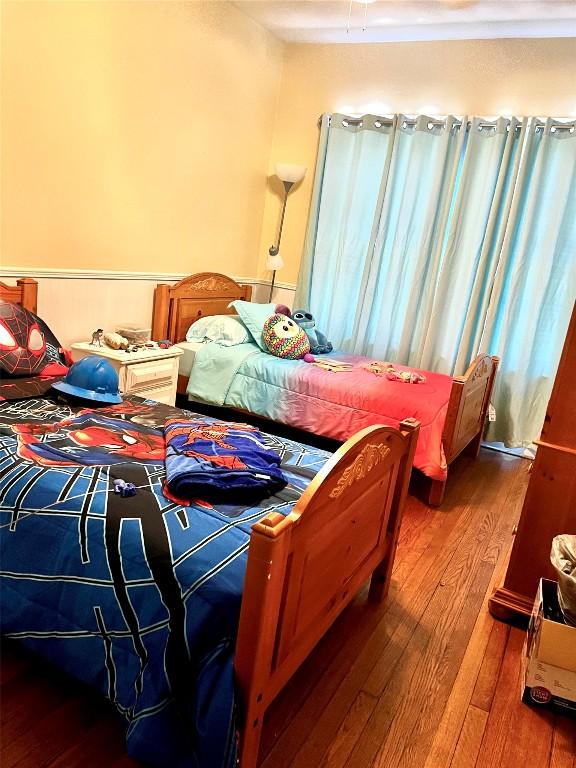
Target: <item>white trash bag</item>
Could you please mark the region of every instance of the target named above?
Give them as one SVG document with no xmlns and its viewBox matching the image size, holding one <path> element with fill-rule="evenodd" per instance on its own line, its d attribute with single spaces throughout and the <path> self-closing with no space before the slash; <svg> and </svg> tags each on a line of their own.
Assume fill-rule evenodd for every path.
<svg viewBox="0 0 576 768">
<path fill-rule="evenodd" d="M 576 535 L 563 534 L 555 537 L 552 542 L 551 556 L 551 562 L 557 574 L 558 582 L 558 598 L 566 623 L 576 627 Z"/>
</svg>

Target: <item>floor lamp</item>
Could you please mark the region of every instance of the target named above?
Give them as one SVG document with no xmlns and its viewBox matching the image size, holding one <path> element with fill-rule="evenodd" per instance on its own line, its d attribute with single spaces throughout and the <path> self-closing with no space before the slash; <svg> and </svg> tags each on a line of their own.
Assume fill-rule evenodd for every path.
<svg viewBox="0 0 576 768">
<path fill-rule="evenodd" d="M 279 253 L 281 239 L 288 195 L 293 185 L 301 181 L 304 177 L 307 169 L 303 166 L 299 165 L 278 163 L 276 166 L 276 175 L 282 182 L 284 186 L 284 196 L 278 234 L 277 244 L 270 246 L 266 263 L 267 269 L 272 270 L 272 278 L 269 299 L 270 303 L 272 300 L 272 296 L 275 280 L 276 271 L 284 266 L 283 260 Z"/>
</svg>

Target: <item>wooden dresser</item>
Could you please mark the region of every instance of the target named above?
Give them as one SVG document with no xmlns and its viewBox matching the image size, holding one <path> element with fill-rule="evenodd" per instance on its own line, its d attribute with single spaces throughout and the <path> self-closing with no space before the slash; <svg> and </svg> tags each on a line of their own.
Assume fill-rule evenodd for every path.
<svg viewBox="0 0 576 768">
<path fill-rule="evenodd" d="M 490 612 L 498 619 L 517 621 L 529 617 L 540 577 L 556 579 L 550 560 L 551 540 L 559 533 L 576 534 L 576 308 L 575 304 L 566 338 L 553 389 L 548 406 L 535 460 L 532 467 L 529 483 L 504 583 L 494 593 L 490 601 Z"/>
</svg>

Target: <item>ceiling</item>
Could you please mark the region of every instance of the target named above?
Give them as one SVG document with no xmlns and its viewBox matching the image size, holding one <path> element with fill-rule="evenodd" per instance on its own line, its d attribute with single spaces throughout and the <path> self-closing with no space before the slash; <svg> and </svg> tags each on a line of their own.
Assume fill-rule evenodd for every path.
<svg viewBox="0 0 576 768">
<path fill-rule="evenodd" d="M 233 0 L 233 4 L 279 38 L 288 42 L 331 43 L 503 38 L 516 37 L 576 37 L 576 0 L 367 0 Z"/>
</svg>

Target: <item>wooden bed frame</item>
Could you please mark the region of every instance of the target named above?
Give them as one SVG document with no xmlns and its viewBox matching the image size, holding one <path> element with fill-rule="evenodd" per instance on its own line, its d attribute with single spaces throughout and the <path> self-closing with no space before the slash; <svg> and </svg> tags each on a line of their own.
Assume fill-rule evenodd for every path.
<svg viewBox="0 0 576 768">
<path fill-rule="evenodd" d="M 152 339 L 169 339 L 173 344 L 185 340 L 186 333 L 191 324 L 202 317 L 218 314 L 230 314 L 235 311 L 227 305 L 236 299 L 251 300 L 251 286 L 241 285 L 223 274 L 206 272 L 192 275 L 173 286 L 158 283 L 154 296 L 152 327 Z M 485 426 L 486 416 L 499 359 L 486 354 L 480 354 L 472 362 L 463 376 L 454 377 L 443 434 L 443 444 L 446 460 L 449 465 L 463 450 L 474 456 L 478 455 Z M 431 506 L 439 506 L 443 499 L 446 481 L 432 480 L 428 500 Z M 178 393 L 185 394 L 188 381 L 187 376 L 178 376 Z"/>
<path fill-rule="evenodd" d="M 17 280 L 15 286 L 11 286 L 0 281 L 0 298 L 11 303 L 19 304 L 36 315 L 37 311 L 37 290 L 38 286 L 37 281 L 31 278 L 22 278 Z"/>
<path fill-rule="evenodd" d="M 240 747 L 240 768 L 256 768 L 261 729 L 265 710 L 366 581 L 370 580 L 369 600 L 380 601 L 387 595 L 419 429 L 418 421 L 407 419 L 397 429 L 379 426 L 368 427 L 354 435 L 338 449 L 311 482 L 288 516 L 272 513 L 252 527 L 235 656 L 235 669 L 242 705 Z M 36 284 L 26 278 L 15 289 L 0 283 L 0 297 L 33 309 L 36 305 Z M 155 336 L 166 336 L 155 327 Z M 208 290 L 212 283 L 206 283 L 200 290 Z M 249 298 L 249 290 L 239 294 Z M 191 301 L 198 301 L 197 291 Z"/>
</svg>

